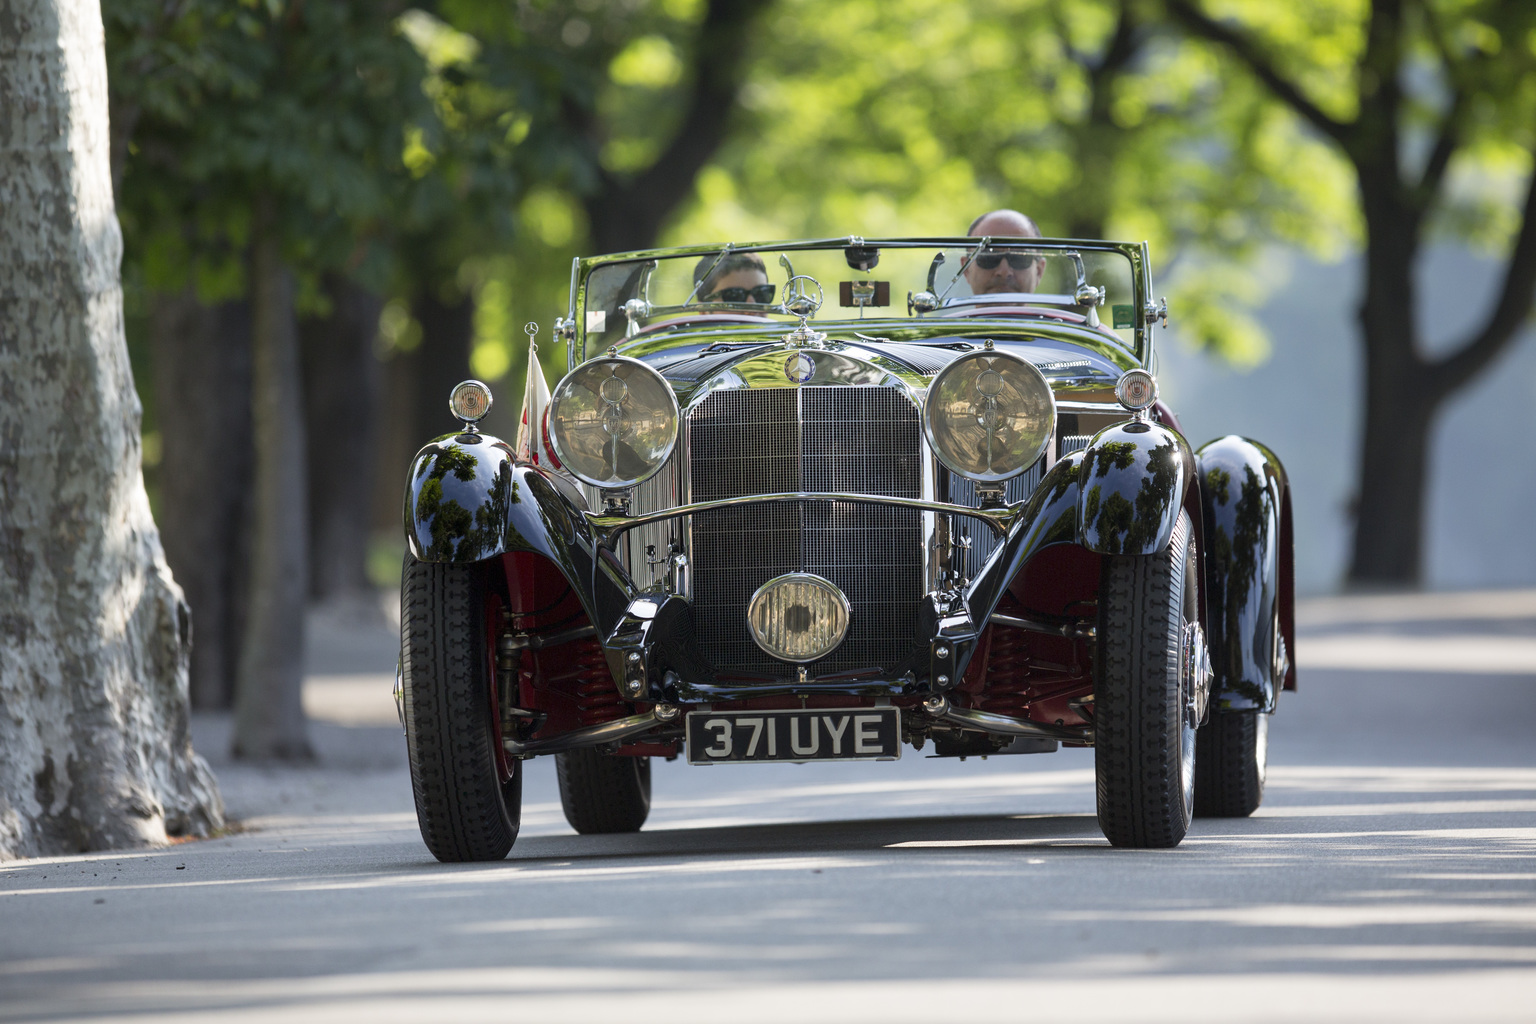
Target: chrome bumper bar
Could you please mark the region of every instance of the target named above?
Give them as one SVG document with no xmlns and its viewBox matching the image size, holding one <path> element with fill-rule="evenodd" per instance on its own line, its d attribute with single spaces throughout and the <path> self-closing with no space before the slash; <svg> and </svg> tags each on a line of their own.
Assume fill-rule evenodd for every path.
<svg viewBox="0 0 1536 1024">
<path fill-rule="evenodd" d="M 503 747 L 508 754 L 524 757 L 553 753 L 623 741 L 648 732 L 660 725 L 676 721 L 680 710 L 674 705 L 658 704 L 649 712 L 579 729 L 546 739 L 521 741 L 513 739 L 503 739 Z"/>
<path fill-rule="evenodd" d="M 834 492 L 785 492 L 769 494 L 751 495 L 695 503 L 629 516 L 586 512 L 588 522 L 601 537 L 606 547 L 610 546 L 624 532 L 643 525 L 720 509 L 732 508 L 761 503 L 819 501 L 892 506 L 981 519 L 1000 537 L 1004 537 L 1022 512 L 1022 505 L 993 508 L 979 508 L 949 503 L 880 495 Z"/>
<path fill-rule="evenodd" d="M 973 730 L 1002 735 L 1029 737 L 1081 743 L 1093 743 L 1093 731 L 1091 726 L 1051 726 L 988 712 L 953 707 L 947 697 L 940 695 L 928 698 L 922 705 L 924 712 L 931 718 Z"/>
</svg>

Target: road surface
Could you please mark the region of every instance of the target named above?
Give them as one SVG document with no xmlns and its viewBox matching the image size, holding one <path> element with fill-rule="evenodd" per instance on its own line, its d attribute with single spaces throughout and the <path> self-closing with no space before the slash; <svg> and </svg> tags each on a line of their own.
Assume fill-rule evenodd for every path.
<svg viewBox="0 0 1536 1024">
<path fill-rule="evenodd" d="M 550 759 L 530 764 L 521 838 L 502 864 L 440 866 L 420 843 L 389 692 L 388 631 L 318 625 L 307 695 L 323 763 L 305 770 L 238 767 L 222 757 L 228 722 L 201 716 L 194 729 L 245 832 L 168 849 L 0 863 L 0 1020 L 225 1021 L 832 1021 L 1081 1020 L 1194 1021 L 1536 1021 L 1536 592 L 1313 600 L 1302 608 L 1301 692 L 1285 695 L 1271 731 L 1271 772 L 1265 804 L 1251 820 L 1199 821 L 1176 851 L 1111 850 L 1093 821 L 1092 752 L 934 761 L 908 751 L 894 764 L 690 768 L 681 762 L 655 765 L 653 817 L 640 835 L 579 838 L 563 823 Z"/>
</svg>

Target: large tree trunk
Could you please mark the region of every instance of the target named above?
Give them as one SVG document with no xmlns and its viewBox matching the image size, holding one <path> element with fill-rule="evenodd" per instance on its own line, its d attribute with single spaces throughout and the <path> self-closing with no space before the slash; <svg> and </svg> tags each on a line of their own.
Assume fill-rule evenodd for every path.
<svg viewBox="0 0 1536 1024">
<path fill-rule="evenodd" d="M 291 274 L 282 260 L 276 222 L 270 203 L 259 203 L 251 260 L 253 379 L 252 404 L 255 459 L 251 551 L 250 593 L 237 682 L 233 751 L 236 757 L 265 760 L 307 760 L 313 758 L 302 703 L 303 642 L 308 575 L 308 514 L 299 348 Z"/>
<path fill-rule="evenodd" d="M 1365 408 L 1349 583 L 1367 588 L 1418 585 L 1422 567 L 1423 511 L 1428 445 L 1439 397 L 1418 354 L 1413 268 L 1418 248 L 1417 215 L 1393 200 L 1396 170 L 1380 170 L 1378 181 L 1366 181 L 1362 170 L 1362 196 L 1368 232 L 1363 297 L 1359 313 L 1365 352 Z"/>
<path fill-rule="evenodd" d="M 0 182 L 0 473 L 0 857 L 50 854 L 165 840 L 169 834 L 205 834 L 223 823 L 215 779 L 192 750 L 187 731 L 189 612 L 164 560 L 142 483 L 138 404 L 127 359 L 119 281 L 122 242 L 113 204 L 109 164 L 106 69 L 100 8 L 88 2 L 57 7 L 43 0 L 0 0 L 0 152 L 7 154 Z"/>
<path fill-rule="evenodd" d="M 333 306 L 329 316 L 305 321 L 299 328 L 304 366 L 310 526 L 310 596 L 321 601 L 373 600 L 367 570 L 376 429 L 375 424 L 381 376 L 374 345 L 382 303 L 378 296 L 340 275 L 327 277 L 326 289 Z"/>
<path fill-rule="evenodd" d="M 192 706 L 199 709 L 226 709 L 232 706 L 246 598 L 251 451 L 250 307 L 243 301 L 204 307 L 189 293 L 157 297 L 150 315 L 149 330 L 159 426 L 163 440 L 159 509 L 167 561 L 186 594 L 196 624 L 190 671 Z"/>
</svg>

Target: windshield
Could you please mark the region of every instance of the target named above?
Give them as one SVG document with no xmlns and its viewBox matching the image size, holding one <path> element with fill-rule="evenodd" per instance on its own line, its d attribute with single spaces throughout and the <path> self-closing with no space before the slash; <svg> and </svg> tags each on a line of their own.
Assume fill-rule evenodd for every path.
<svg viewBox="0 0 1536 1024">
<path fill-rule="evenodd" d="M 683 326 L 794 322 L 805 312 L 819 321 L 915 320 L 954 317 L 1036 317 L 1081 324 L 1102 331 L 1133 350 L 1137 339 L 1135 248 L 1042 239 L 954 239 L 925 243 L 842 240 L 836 242 L 690 249 L 633 258 L 593 260 L 577 291 L 576 322 L 587 355 L 647 334 Z"/>
</svg>

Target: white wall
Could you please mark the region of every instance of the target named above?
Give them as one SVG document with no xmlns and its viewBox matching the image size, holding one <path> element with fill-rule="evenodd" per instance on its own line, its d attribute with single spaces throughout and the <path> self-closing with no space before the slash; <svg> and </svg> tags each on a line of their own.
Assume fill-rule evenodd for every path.
<svg viewBox="0 0 1536 1024">
<path fill-rule="evenodd" d="M 1243 372 L 1191 351 L 1177 335 L 1177 308 L 1170 310 L 1170 329 L 1159 337 L 1159 379 L 1162 392 L 1177 412 L 1192 443 L 1198 445 L 1224 433 L 1239 433 L 1265 442 L 1283 459 L 1292 482 L 1296 527 L 1298 589 L 1305 595 L 1337 589 L 1347 564 L 1362 393 L 1360 344 L 1355 333 L 1360 264 L 1356 258 L 1325 266 L 1300 256 L 1275 255 L 1278 288 L 1259 316 L 1270 333 L 1273 351 L 1266 364 Z M 1479 379 L 1442 408 L 1431 454 L 1425 582 L 1432 590 L 1536 583 L 1536 545 L 1530 526 L 1536 507 L 1536 351 L 1529 328 Z M 1430 252 L 1421 271 L 1421 300 L 1430 350 L 1459 342 L 1485 315 L 1499 284 L 1498 265 L 1453 248 Z"/>
</svg>

